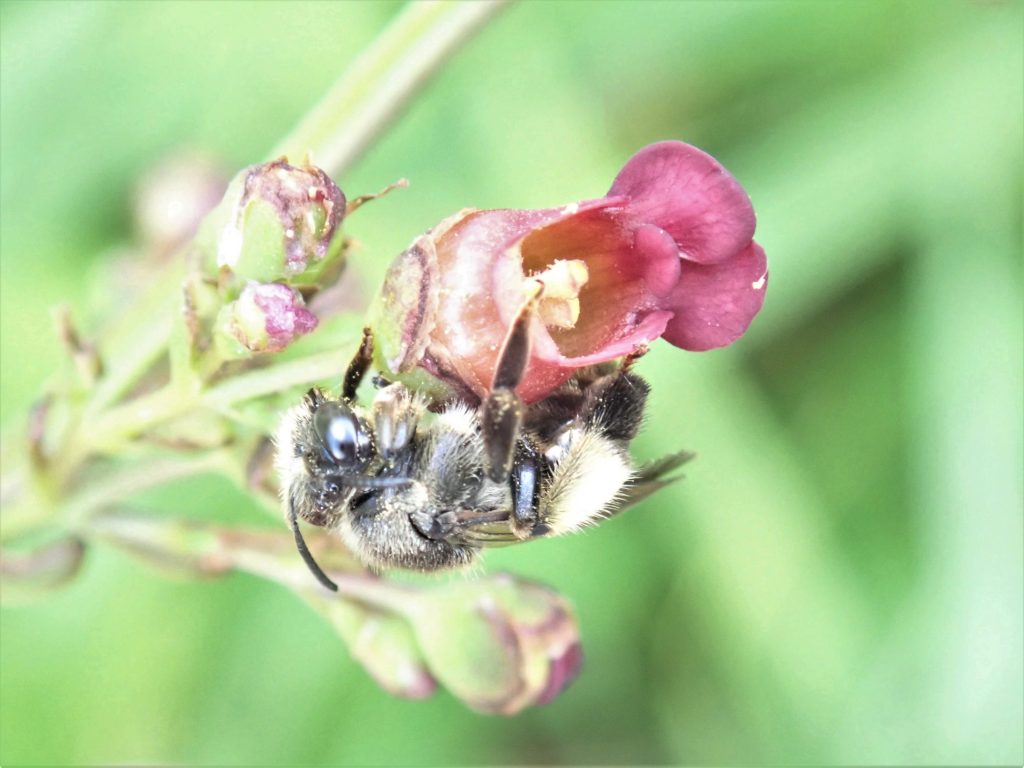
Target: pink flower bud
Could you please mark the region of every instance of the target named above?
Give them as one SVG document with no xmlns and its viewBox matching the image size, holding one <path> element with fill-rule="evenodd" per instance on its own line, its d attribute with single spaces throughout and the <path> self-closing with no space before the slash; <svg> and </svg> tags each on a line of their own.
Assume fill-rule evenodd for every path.
<svg viewBox="0 0 1024 768">
<path fill-rule="evenodd" d="M 247 352 L 276 352 L 282 350 L 298 337 L 315 330 L 318 318 L 306 309 L 300 293 L 292 287 L 278 283 L 262 284 L 251 282 L 246 285 L 238 299 L 222 309 L 217 321 L 218 338 L 230 340 L 241 346 L 239 353 L 243 355 Z"/>
<path fill-rule="evenodd" d="M 513 320 L 529 298 L 541 291 L 533 314 L 531 362 L 517 392 L 529 403 L 543 398 L 581 367 L 620 358 L 660 337 L 685 350 L 706 350 L 729 345 L 743 334 L 763 303 L 767 274 L 764 252 L 752 239 L 756 220 L 747 194 L 719 163 L 703 152 L 682 142 L 664 142 L 641 149 L 623 168 L 605 197 L 545 210 L 465 210 L 444 221 L 416 241 L 391 266 L 375 309 L 374 323 L 384 363 L 395 375 L 422 368 L 459 390 L 483 396 L 489 391 L 501 345 Z"/>
</svg>

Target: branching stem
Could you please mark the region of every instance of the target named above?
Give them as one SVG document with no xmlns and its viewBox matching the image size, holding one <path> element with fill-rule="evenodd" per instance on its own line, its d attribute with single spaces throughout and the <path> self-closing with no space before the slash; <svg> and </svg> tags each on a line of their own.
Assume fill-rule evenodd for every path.
<svg viewBox="0 0 1024 768">
<path fill-rule="evenodd" d="M 505 5 L 505 0 L 476 0 L 472 3 L 455 0 L 427 0 L 410 3 L 336 82 L 321 101 L 270 154 L 270 159 L 284 155 L 295 160 L 310 156 L 316 164 L 335 176 L 341 176 L 391 122 L 452 54 Z"/>
</svg>

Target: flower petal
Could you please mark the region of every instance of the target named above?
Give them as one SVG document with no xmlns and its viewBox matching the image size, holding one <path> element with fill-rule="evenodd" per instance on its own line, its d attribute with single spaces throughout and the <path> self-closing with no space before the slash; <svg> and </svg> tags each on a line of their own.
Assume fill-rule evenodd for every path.
<svg viewBox="0 0 1024 768">
<path fill-rule="evenodd" d="M 681 267 L 679 249 L 670 235 L 660 228 L 646 223 L 634 232 L 634 248 L 642 260 L 644 273 L 643 279 L 651 293 L 660 298 L 668 295 L 679 281 Z"/>
<path fill-rule="evenodd" d="M 527 298 L 526 273 L 541 272 L 557 259 L 571 260 L 585 254 L 591 276 L 581 295 L 585 307 L 587 292 L 602 283 L 600 259 L 614 263 L 624 229 L 617 219 L 626 200 L 620 198 L 605 198 L 536 211 L 498 210 L 465 212 L 457 222 L 436 235 L 439 301 L 426 357 L 437 372 L 446 371 L 445 379 L 455 378 L 482 398 L 489 391 L 497 358 L 511 323 Z M 533 355 L 522 385 L 516 390 L 528 402 L 539 399 L 571 375 L 571 370 L 563 370 L 561 350 L 538 319 L 532 329 Z M 597 327 L 595 345 L 604 341 L 609 331 Z M 642 285 L 638 274 L 633 281 Z M 637 265 L 626 265 L 635 272 Z"/>
<path fill-rule="evenodd" d="M 684 259 L 703 264 L 717 263 L 734 256 L 751 242 L 755 227 L 755 216 L 748 196 L 741 186 L 714 158 L 693 146 L 678 141 L 667 141 L 650 145 L 636 153 L 620 172 L 609 191 L 608 195 L 625 195 L 629 197 L 629 214 L 636 220 L 656 225 L 670 234 L 683 252 Z"/>
<path fill-rule="evenodd" d="M 723 264 L 703 265 L 683 262 L 681 280 L 666 304 L 676 312 L 662 337 L 677 347 L 693 351 L 701 351 L 726 346 L 740 337 L 763 305 L 768 276 L 764 250 L 756 243 L 752 243 L 736 257 Z"/>
<path fill-rule="evenodd" d="M 653 301 L 644 282 L 646 267 L 644 254 L 638 252 L 634 244 L 634 235 L 622 217 L 620 208 L 610 207 L 580 212 L 533 231 L 517 245 L 523 270 L 528 274 L 538 274 L 558 260 L 579 260 L 587 266 L 588 279 L 579 294 L 580 313 L 574 327 L 566 329 L 553 327 L 549 335 L 557 346 L 548 345 L 535 333 L 535 354 L 551 358 L 558 356 L 572 357 L 589 354 L 627 333 L 641 311 L 653 307 Z"/>
<path fill-rule="evenodd" d="M 570 357 L 560 356 L 558 361 L 570 372 L 578 368 L 618 359 L 633 352 L 639 347 L 648 345 L 663 335 L 667 326 L 671 321 L 673 313 L 669 311 L 654 310 L 641 315 L 630 323 L 627 330 L 622 331 L 620 335 L 591 354 Z"/>
<path fill-rule="evenodd" d="M 575 371 L 586 366 L 612 361 L 625 356 L 661 337 L 673 314 L 669 311 L 653 310 L 637 318 L 615 338 L 589 353 L 571 357 L 559 353 L 547 330 L 538 324 L 533 334 L 533 353 L 522 382 L 515 390 L 527 404 L 541 400 L 570 378 Z"/>
</svg>

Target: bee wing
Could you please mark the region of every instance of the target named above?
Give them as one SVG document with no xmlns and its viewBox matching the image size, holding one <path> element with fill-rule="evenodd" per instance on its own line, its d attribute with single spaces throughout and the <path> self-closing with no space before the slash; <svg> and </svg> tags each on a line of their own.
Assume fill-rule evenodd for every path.
<svg viewBox="0 0 1024 768">
<path fill-rule="evenodd" d="M 500 521 L 477 523 L 468 522 L 461 527 L 457 535 L 460 540 L 469 545 L 477 547 L 502 547 L 525 541 L 513 532 L 510 520 L 507 518 Z"/>
<path fill-rule="evenodd" d="M 499 547 L 517 543 L 524 540 L 513 531 L 511 519 L 508 512 L 496 510 L 486 512 L 468 509 L 464 509 L 446 513 L 436 518 L 435 523 L 442 532 L 439 537 L 451 542 L 477 547 Z"/>
<path fill-rule="evenodd" d="M 662 488 L 671 484 L 682 476 L 667 476 L 672 472 L 695 457 L 695 453 L 684 450 L 647 463 L 640 467 L 633 478 L 623 490 L 620 503 L 616 511 L 621 511 L 641 501 Z"/>
</svg>

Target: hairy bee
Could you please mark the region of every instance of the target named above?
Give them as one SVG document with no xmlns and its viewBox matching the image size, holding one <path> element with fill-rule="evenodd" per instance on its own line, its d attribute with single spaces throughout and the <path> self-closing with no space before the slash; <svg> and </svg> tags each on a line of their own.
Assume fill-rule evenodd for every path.
<svg viewBox="0 0 1024 768">
<path fill-rule="evenodd" d="M 300 553 L 314 575 L 326 588 L 337 589 L 308 553 L 298 520 L 337 531 L 353 553 L 373 569 L 402 568 L 429 571 L 468 565 L 485 548 L 570 532 L 608 517 L 672 481 L 664 477 L 691 456 L 683 451 L 637 469 L 627 451 L 641 424 L 649 386 L 631 370 L 633 357 L 621 364 L 582 368 L 564 385 L 542 401 L 526 407 L 514 392 L 529 359 L 528 312 L 514 322 L 500 356 L 491 393 L 480 403 L 462 399 L 436 405 L 403 385 L 374 377 L 377 393 L 368 408 L 356 403 L 356 391 L 371 363 L 374 342 L 369 328 L 345 376 L 340 399 L 332 399 L 316 388 L 284 415 L 276 435 L 276 463 L 286 515 Z"/>
</svg>

